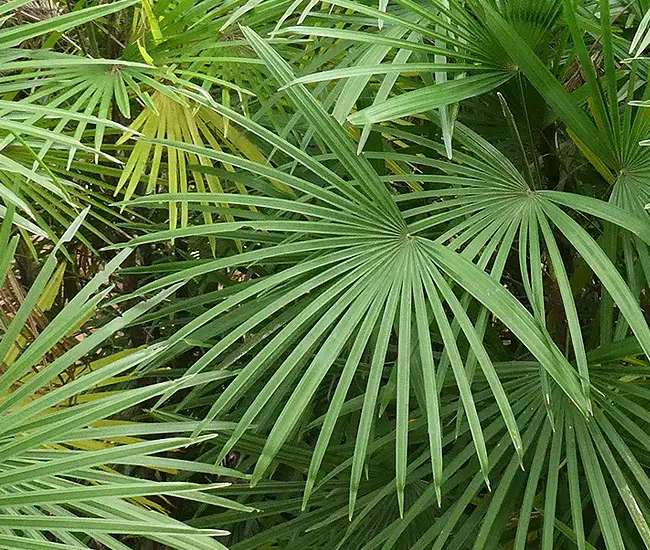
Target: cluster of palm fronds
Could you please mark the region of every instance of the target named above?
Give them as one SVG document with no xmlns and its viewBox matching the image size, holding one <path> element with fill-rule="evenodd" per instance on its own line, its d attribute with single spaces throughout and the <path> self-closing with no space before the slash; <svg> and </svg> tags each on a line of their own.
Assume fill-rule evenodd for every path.
<svg viewBox="0 0 650 550">
<path fill-rule="evenodd" d="M 58 0 L 9 0 L 0 8 L 0 549 L 348 549 L 650 549 L 650 215 L 650 0 L 138 0 L 68 3 Z"/>
</svg>

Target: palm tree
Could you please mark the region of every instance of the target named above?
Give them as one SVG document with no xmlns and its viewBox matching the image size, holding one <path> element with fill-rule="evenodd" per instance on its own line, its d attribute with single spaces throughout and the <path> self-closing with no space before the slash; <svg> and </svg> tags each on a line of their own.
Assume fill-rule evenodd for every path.
<svg viewBox="0 0 650 550">
<path fill-rule="evenodd" d="M 648 176 L 648 2 L 483 0 L 312 1 L 264 0 L 118 3 L 70 9 L 18 0 L 0 10 L 10 16 L 0 34 L 3 55 L 1 180 L 5 333 L 0 346 L 4 453 L 8 515 L 0 537 L 10 548 L 143 544 L 141 536 L 173 548 L 219 547 L 212 534 L 233 550 L 272 548 L 408 549 L 487 548 L 640 548 L 650 546 L 648 403 L 650 240 Z M 56 255 L 79 260 L 83 246 L 95 258 L 84 286 L 82 269 L 57 268 Z M 185 499 L 167 518 L 155 494 Z M 32 278 L 21 265 L 27 255 L 40 269 Z M 66 273 L 75 277 L 71 291 L 58 291 Z M 88 205 L 92 222 L 76 214 Z M 17 274 L 11 261 L 20 241 Z M 129 267 L 116 271 L 134 248 Z M 99 289 L 112 275 L 116 288 Z"/>
<path fill-rule="evenodd" d="M 189 200 L 255 207 L 254 215 L 240 211 L 240 221 L 193 225 L 179 231 L 161 231 L 134 239 L 134 245 L 208 236 L 249 241 L 241 253 L 177 270 L 144 286 L 145 293 L 185 280 L 207 277 L 224 269 L 247 274 L 247 283 L 228 286 L 212 295 L 173 338 L 168 358 L 185 353 L 195 341 L 212 340 L 188 373 L 240 368 L 231 384 L 199 388 L 179 404 L 182 410 L 205 402 L 204 420 L 235 420 L 239 424 L 217 457 L 223 458 L 240 444 L 253 459 L 252 485 L 261 484 L 266 473 L 288 478 L 287 495 L 302 493 L 302 514 L 233 548 L 254 548 L 276 539 L 309 547 L 334 544 L 341 548 L 484 548 L 497 539 L 523 549 L 534 537 L 544 546 L 603 544 L 612 548 L 634 547 L 647 539 L 646 513 L 648 480 L 645 465 L 643 356 L 648 350 L 648 324 L 639 305 L 644 299 L 648 220 L 643 211 L 643 178 L 625 159 L 643 165 L 644 110 L 639 111 L 634 80 L 625 103 L 617 75 L 615 89 L 607 89 L 609 68 L 593 85 L 600 95 L 590 97 L 589 106 L 601 104 L 607 117 L 589 112 L 564 87 L 548 49 L 557 42 L 557 27 L 569 30 L 578 52 L 588 49 L 573 15 L 554 3 L 528 17 L 543 27 L 525 34 L 508 20 L 521 21 L 523 7 L 514 2 L 497 11 L 486 2 L 475 5 L 500 54 L 516 56 L 508 62 L 492 60 L 489 74 L 436 84 L 423 76 L 420 88 L 385 99 L 377 92 L 374 105 L 349 116 L 350 123 L 377 124 L 400 117 L 400 123 L 370 127 L 380 136 L 380 148 L 358 155 L 358 144 L 340 125 L 343 102 L 351 109 L 374 74 L 437 71 L 441 63 L 362 65 L 296 78 L 287 63 L 252 30 L 243 33 L 298 111 L 311 137 L 295 144 L 221 104 L 211 107 L 274 149 L 277 168 L 182 142 L 175 147 L 252 173 L 256 194 L 185 195 Z M 417 32 L 430 40 L 412 40 L 413 49 L 438 48 L 402 7 L 417 13 L 417 4 L 399 3 L 394 18 L 358 3 L 334 2 L 338 6 L 384 19 L 384 28 L 373 33 L 310 26 L 283 31 L 360 41 L 363 53 L 343 54 L 360 61 L 383 47 L 382 59 L 410 46 L 395 34 Z M 509 137 L 513 161 L 471 128 L 471 114 L 450 125 L 450 117 L 436 110 L 495 89 L 503 142 Z M 550 181 L 539 141 L 550 131 L 592 163 L 566 182 Z M 303 84 L 347 77 L 345 86 L 334 86 L 333 116 L 329 116 Z M 607 64 L 625 47 L 611 40 L 609 19 L 598 38 L 613 51 L 602 53 Z M 608 203 L 582 184 L 582 177 L 599 178 L 601 190 L 613 185 Z M 464 12 L 442 7 L 432 22 L 465 17 Z M 549 114 L 535 118 L 514 116 L 541 102 Z M 482 95 L 468 107 L 472 115 L 496 103 Z M 309 461 L 297 456 L 279 457 L 286 444 L 298 445 Z M 304 488 L 298 488 L 284 466 L 306 474 Z M 146 205 L 170 199 L 168 195 L 136 199 L 133 204 Z M 625 78 L 635 79 L 642 59 L 634 59 Z M 283 182 L 292 192 L 278 193 L 269 182 Z M 246 438 L 251 429 L 261 437 L 255 446 Z M 577 58 L 588 76 L 591 59 Z M 356 88 L 353 101 L 344 91 Z M 315 489 L 323 495 L 312 505 Z"/>
</svg>

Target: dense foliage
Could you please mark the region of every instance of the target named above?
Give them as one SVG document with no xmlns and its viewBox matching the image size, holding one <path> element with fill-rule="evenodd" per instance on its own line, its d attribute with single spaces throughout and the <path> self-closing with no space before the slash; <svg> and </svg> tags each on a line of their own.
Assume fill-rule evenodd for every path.
<svg viewBox="0 0 650 550">
<path fill-rule="evenodd" d="M 107 1 L 9 0 L 0 5 L 0 545 L 8 549 L 377 549 L 650 548 L 650 169 L 650 0 L 129 0 Z"/>
</svg>

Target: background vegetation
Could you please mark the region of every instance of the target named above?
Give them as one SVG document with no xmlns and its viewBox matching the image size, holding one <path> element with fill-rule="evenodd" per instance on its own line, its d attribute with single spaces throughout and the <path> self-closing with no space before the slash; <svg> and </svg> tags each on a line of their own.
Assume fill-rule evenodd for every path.
<svg viewBox="0 0 650 550">
<path fill-rule="evenodd" d="M 1 549 L 343 549 L 630 549 L 650 548 L 650 220 L 645 208 L 650 201 L 650 2 L 607 0 L 139 0 L 98 1 L 9 0 L 0 5 L 0 543 Z"/>
</svg>

